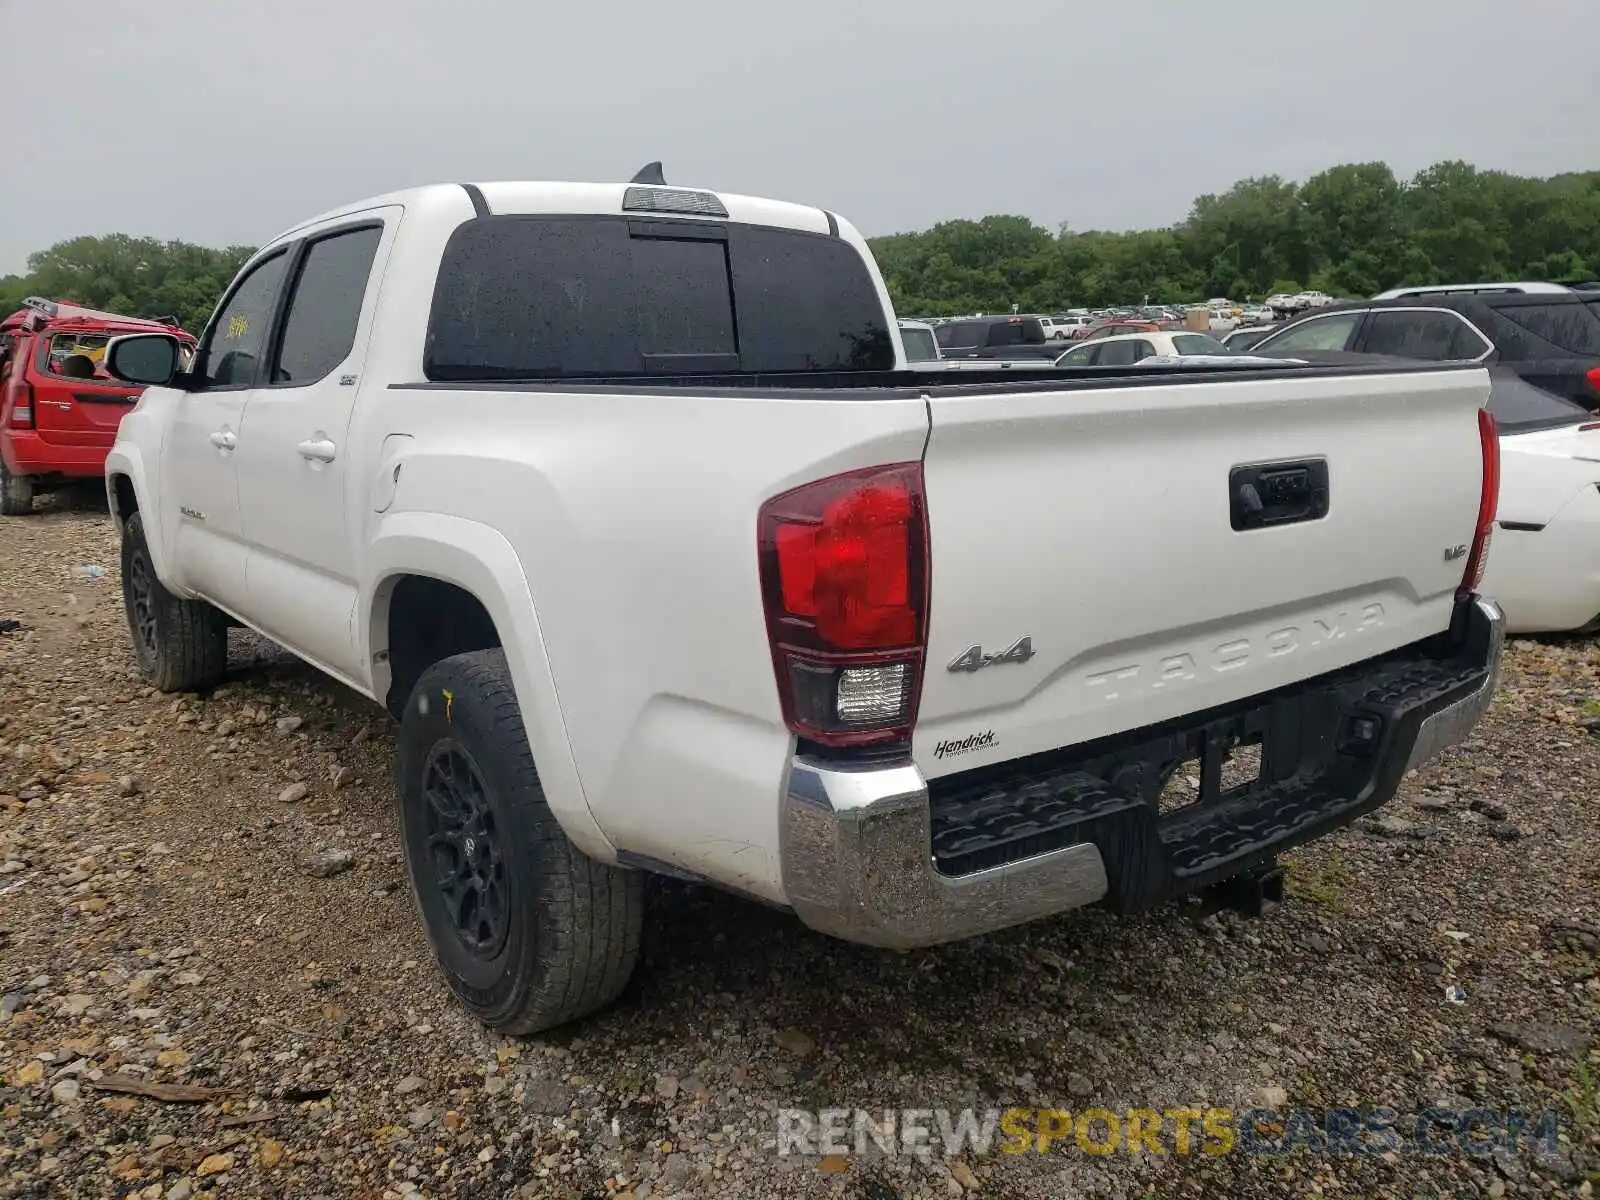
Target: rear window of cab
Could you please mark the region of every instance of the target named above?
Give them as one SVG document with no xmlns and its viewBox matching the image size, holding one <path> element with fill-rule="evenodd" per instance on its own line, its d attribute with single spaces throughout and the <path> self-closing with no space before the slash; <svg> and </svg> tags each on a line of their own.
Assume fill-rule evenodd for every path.
<svg viewBox="0 0 1600 1200">
<path fill-rule="evenodd" d="M 445 249 L 433 297 L 424 360 L 425 375 L 433 381 L 588 378 L 631 375 L 888 370 L 895 366 L 895 351 L 883 307 L 861 255 L 847 241 L 827 235 L 735 223 L 600 216 L 560 217 L 499 215 L 469 220 L 455 231 Z"/>
</svg>

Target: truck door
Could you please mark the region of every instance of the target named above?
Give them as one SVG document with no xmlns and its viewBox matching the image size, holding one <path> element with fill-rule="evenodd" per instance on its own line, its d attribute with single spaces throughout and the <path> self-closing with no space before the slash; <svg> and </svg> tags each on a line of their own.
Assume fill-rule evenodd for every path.
<svg viewBox="0 0 1600 1200">
<path fill-rule="evenodd" d="M 357 457 L 348 441 L 383 266 L 402 208 L 393 205 L 348 216 L 304 232 L 293 256 L 287 297 L 270 362 L 249 397 L 238 444 L 239 487 L 252 615 L 266 633 L 336 672 L 360 679 L 362 672 L 351 620 L 357 595 L 356 558 L 351 542 L 351 504 L 365 497 L 351 464 Z"/>
<path fill-rule="evenodd" d="M 181 396 L 162 453 L 163 511 L 174 526 L 168 533 L 179 583 L 222 607 L 236 612 L 246 608 L 245 551 L 241 533 L 236 457 L 244 408 L 268 344 L 268 334 L 281 294 L 290 258 L 286 248 L 278 248 L 256 262 L 239 277 L 217 311 L 198 350 L 194 364 L 195 384 Z"/>
</svg>

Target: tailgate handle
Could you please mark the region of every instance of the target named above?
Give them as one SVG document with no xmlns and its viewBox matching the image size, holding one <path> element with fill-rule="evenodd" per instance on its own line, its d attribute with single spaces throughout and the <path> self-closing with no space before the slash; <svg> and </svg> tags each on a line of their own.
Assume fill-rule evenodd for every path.
<svg viewBox="0 0 1600 1200">
<path fill-rule="evenodd" d="M 1327 515 L 1329 508 L 1328 466 L 1324 458 L 1233 467 L 1229 476 L 1231 528 L 1240 531 L 1321 519 Z"/>
</svg>

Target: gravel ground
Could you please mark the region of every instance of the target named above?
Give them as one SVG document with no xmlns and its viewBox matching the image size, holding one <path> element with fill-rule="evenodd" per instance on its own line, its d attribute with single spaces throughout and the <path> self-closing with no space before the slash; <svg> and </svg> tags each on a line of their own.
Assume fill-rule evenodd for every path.
<svg viewBox="0 0 1600 1200">
<path fill-rule="evenodd" d="M 552 1035 L 518 1041 L 489 1035 L 460 1012 L 436 973 L 404 880 L 387 772 L 393 733 L 381 711 L 250 636 L 234 633 L 230 682 L 204 698 L 157 696 L 136 679 L 122 618 L 114 529 L 93 501 L 0 522 L 0 617 L 24 622 L 0 642 L 0 1194 L 18 1196 L 562 1197 L 1055 1197 L 1592 1195 L 1600 1165 L 1600 965 L 1600 743 L 1583 722 L 1600 709 L 1600 656 L 1591 640 L 1513 643 L 1492 712 L 1466 747 L 1415 775 L 1381 817 L 1295 854 L 1287 903 L 1258 921 L 1174 905 L 1133 920 L 1086 912 L 934 951 L 895 955 L 831 943 L 786 916 L 700 889 L 664 885 L 653 896 L 644 962 L 628 995 L 606 1014 Z M 1389 1107 L 1408 1116 L 1430 1106 L 1560 1111 L 1556 1152 L 1257 1156 L 1162 1153 L 1087 1155 L 1068 1138 L 1046 1155 L 778 1155 L 779 1108 Z M 104 564 L 103 579 L 74 577 L 83 564 Z"/>
</svg>

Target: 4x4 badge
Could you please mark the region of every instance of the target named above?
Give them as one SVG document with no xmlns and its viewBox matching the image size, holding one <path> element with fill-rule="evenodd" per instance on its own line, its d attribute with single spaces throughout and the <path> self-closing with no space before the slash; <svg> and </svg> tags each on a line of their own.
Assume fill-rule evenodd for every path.
<svg viewBox="0 0 1600 1200">
<path fill-rule="evenodd" d="M 984 654 L 980 645 L 973 645 L 949 663 L 947 669 L 952 672 L 975 672 L 989 666 L 1010 663 L 1025 663 L 1034 656 L 1030 635 L 1021 638 L 1001 653 L 989 655 Z"/>
</svg>

